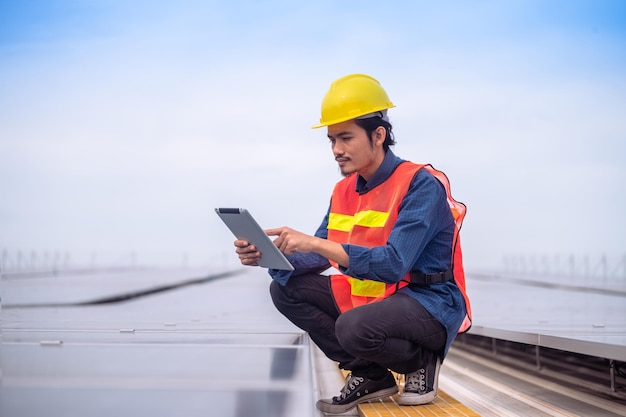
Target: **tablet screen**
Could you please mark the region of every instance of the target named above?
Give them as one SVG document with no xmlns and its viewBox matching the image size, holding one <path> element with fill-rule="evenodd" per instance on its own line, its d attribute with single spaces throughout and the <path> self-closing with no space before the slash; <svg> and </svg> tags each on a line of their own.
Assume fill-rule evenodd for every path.
<svg viewBox="0 0 626 417">
<path fill-rule="evenodd" d="M 284 270 L 293 270 L 294 268 L 279 249 L 275 246 L 271 238 L 266 235 L 264 231 L 248 211 L 242 208 L 216 208 L 215 211 L 235 236 L 236 238 L 248 241 L 255 246 L 261 252 L 262 256 L 258 263 L 261 267 Z"/>
</svg>

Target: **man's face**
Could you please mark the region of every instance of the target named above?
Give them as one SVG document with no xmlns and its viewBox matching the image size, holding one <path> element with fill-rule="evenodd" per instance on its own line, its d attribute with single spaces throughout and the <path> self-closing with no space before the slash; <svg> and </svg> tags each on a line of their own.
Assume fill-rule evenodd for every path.
<svg viewBox="0 0 626 417">
<path fill-rule="evenodd" d="M 374 132 L 372 142 L 369 138 L 366 131 L 360 127 L 352 120 L 337 124 L 328 126 L 328 136 L 335 159 L 338 163 L 342 175 L 346 176 L 356 171 L 368 181 L 375 172 L 384 158 L 384 152 L 382 146 L 385 131 L 383 127 Z M 380 136 L 380 130 L 382 130 L 382 139 Z"/>
</svg>

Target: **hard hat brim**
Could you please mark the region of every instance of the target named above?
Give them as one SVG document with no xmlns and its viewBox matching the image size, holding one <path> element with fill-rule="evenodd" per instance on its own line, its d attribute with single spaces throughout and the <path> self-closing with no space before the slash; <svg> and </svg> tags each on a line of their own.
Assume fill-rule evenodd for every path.
<svg viewBox="0 0 626 417">
<path fill-rule="evenodd" d="M 352 116 L 334 119 L 334 120 L 327 122 L 320 120 L 320 123 L 312 126 L 312 129 L 315 129 L 329 126 L 345 122 L 351 120 L 355 120 L 366 114 L 372 113 L 389 109 L 396 107 L 389 101 L 388 105 L 377 108 L 370 109 L 366 112 Z"/>
</svg>

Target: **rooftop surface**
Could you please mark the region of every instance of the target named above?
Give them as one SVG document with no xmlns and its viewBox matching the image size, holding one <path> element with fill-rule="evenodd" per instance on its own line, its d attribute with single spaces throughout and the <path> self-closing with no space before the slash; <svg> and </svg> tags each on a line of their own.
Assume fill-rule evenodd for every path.
<svg viewBox="0 0 626 417">
<path fill-rule="evenodd" d="M 189 269 L 173 271 L 156 271 L 150 270 L 80 275 L 4 278 L 2 282 L 2 365 L 3 371 L 2 416 L 97 416 L 124 415 L 143 416 L 206 416 L 208 409 L 215 416 L 314 416 L 314 387 L 308 338 L 275 311 L 268 294 L 269 277 L 257 268 L 226 276 Z M 187 285 L 121 301 L 89 305 L 72 305 L 122 294 L 136 294 L 151 288 L 160 288 L 205 278 L 204 283 Z"/>
<path fill-rule="evenodd" d="M 7 275 L 2 277 L 2 415 L 6 417 L 144 415 L 157 416 L 194 415 L 244 416 L 319 416 L 314 406 L 318 393 L 318 371 L 312 362 L 315 350 L 306 334 L 292 325 L 273 308 L 268 292 L 269 278 L 263 269 L 242 268 L 231 271 L 184 268 L 175 270 L 136 269 L 125 271 L 48 275 Z M 626 353 L 626 296 L 616 291 L 571 286 L 567 282 L 554 286 L 541 285 L 519 277 L 476 274 L 467 278 L 475 319 L 472 332 L 490 336 L 560 344 L 609 358 Z"/>
</svg>

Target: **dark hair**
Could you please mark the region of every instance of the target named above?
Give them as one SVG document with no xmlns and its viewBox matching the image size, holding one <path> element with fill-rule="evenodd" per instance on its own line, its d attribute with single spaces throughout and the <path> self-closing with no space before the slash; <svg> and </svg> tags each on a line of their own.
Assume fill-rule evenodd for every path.
<svg viewBox="0 0 626 417">
<path fill-rule="evenodd" d="M 385 142 L 384 140 L 383 147 L 385 152 L 390 148 L 388 147 L 395 145 L 395 139 L 392 130 L 392 125 L 388 122 L 384 120 L 380 117 L 369 117 L 371 118 L 359 119 L 354 120 L 357 125 L 365 130 L 371 142 L 374 141 L 372 137 L 373 133 L 377 128 L 381 126 L 385 128 L 386 132 Z"/>
</svg>

